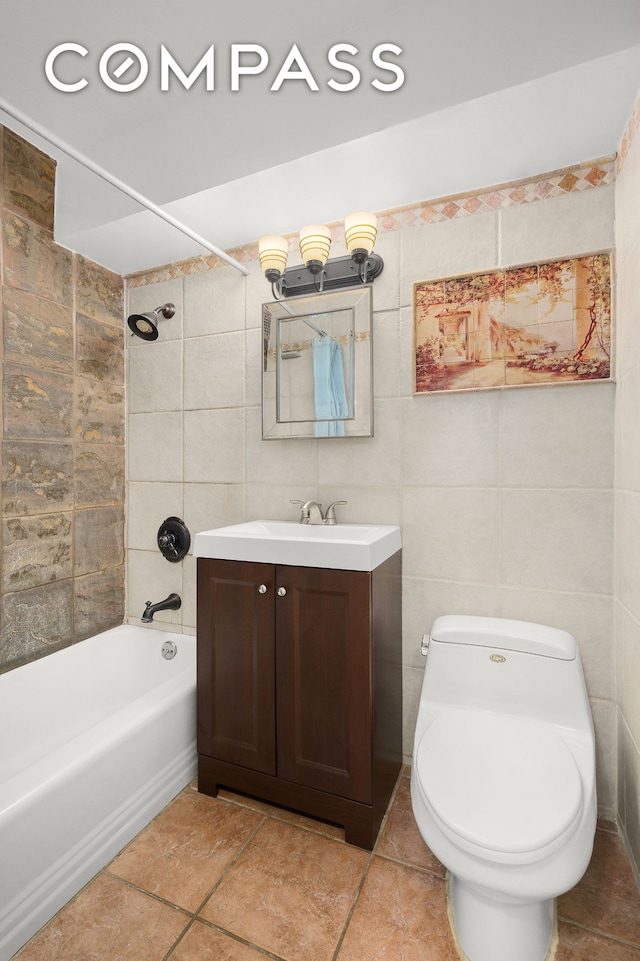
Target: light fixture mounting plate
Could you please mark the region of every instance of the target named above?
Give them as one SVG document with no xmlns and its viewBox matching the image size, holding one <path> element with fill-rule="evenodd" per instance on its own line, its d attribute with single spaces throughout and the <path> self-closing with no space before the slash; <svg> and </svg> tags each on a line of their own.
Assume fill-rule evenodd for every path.
<svg viewBox="0 0 640 961">
<path fill-rule="evenodd" d="M 322 292 L 361 285 L 363 281 L 361 275 L 366 264 L 366 283 L 372 281 L 382 272 L 384 265 L 382 258 L 374 252 L 367 257 L 364 265 L 359 265 L 349 256 L 330 259 L 324 266 L 324 271 L 322 279 Z M 295 267 L 286 267 L 282 279 L 282 297 L 298 296 L 310 293 L 318 293 L 319 278 L 303 264 Z"/>
</svg>

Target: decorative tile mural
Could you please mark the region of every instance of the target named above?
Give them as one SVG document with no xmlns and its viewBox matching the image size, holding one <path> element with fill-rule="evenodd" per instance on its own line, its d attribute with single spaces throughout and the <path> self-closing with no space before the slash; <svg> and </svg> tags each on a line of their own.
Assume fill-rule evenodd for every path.
<svg viewBox="0 0 640 961">
<path fill-rule="evenodd" d="M 416 283 L 413 289 L 415 367 L 415 393 L 597 380 L 608 380 L 611 376 L 611 252 L 600 252 L 591 255 Z"/>
</svg>

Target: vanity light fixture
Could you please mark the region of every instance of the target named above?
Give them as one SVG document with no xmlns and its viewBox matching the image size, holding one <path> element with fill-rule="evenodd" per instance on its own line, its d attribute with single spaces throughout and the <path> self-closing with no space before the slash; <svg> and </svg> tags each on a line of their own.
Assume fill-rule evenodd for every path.
<svg viewBox="0 0 640 961">
<path fill-rule="evenodd" d="M 303 264 L 296 267 L 286 267 L 289 243 L 285 237 L 273 235 L 262 236 L 259 241 L 259 254 L 260 264 L 266 279 L 271 283 L 274 299 L 349 287 L 373 281 L 382 271 L 384 265 L 381 257 L 373 252 L 377 231 L 377 218 L 374 213 L 359 211 L 349 215 L 345 220 L 345 238 L 349 256 L 328 260 L 332 235 L 326 226 L 315 224 L 307 225 L 300 230 L 299 243 Z"/>
</svg>

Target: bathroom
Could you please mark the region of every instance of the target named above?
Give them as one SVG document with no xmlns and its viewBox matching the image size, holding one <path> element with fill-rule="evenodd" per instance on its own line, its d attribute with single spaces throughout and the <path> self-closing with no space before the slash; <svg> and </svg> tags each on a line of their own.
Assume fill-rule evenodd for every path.
<svg viewBox="0 0 640 961">
<path fill-rule="evenodd" d="M 168 564 L 156 548 L 157 527 L 166 516 L 181 516 L 192 533 L 254 518 L 297 519 L 291 499 L 349 502 L 340 515 L 346 522 L 399 524 L 403 543 L 403 752 L 409 764 L 423 670 L 419 641 L 437 616 L 450 612 L 531 620 L 568 630 L 579 640 L 596 734 L 599 814 L 616 825 L 636 880 L 640 863 L 640 562 L 637 557 L 640 484 L 637 426 L 640 214 L 640 100 L 623 107 L 616 142 L 606 155 L 584 155 L 559 171 L 543 166 L 501 187 L 485 188 L 480 178 L 451 202 L 430 190 L 408 209 L 379 208 L 377 250 L 386 266 L 373 285 L 375 436 L 335 441 L 261 439 L 261 305 L 272 297 L 257 260 L 257 235 L 231 253 L 249 268 L 247 276 L 206 256 L 129 272 L 126 277 L 52 241 L 55 165 L 6 123 L 2 131 L 3 475 L 0 669 L 4 672 L 124 622 L 138 624 L 146 602 L 178 592 L 182 608 L 155 614 L 153 628 L 196 635 L 195 559 L 191 551 L 181 564 Z M 615 249 L 615 381 L 514 389 L 413 394 L 413 283 Z M 124 317 L 168 302 L 176 305 L 175 317 L 160 321 L 159 339 L 150 344 L 125 335 Z M 614 931 L 606 946 L 615 960 L 640 956 L 639 939 Z M 345 253 L 340 228 L 335 227 L 331 257 Z M 245 945 L 247 959 L 265 954 Z M 505 183 L 498 175 L 483 183 Z"/>
</svg>

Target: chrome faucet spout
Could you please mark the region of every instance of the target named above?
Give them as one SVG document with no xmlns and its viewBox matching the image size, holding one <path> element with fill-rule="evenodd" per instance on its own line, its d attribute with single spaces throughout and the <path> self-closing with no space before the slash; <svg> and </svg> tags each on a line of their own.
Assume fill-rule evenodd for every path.
<svg viewBox="0 0 640 961">
<path fill-rule="evenodd" d="M 299 505 L 301 510 L 299 522 L 303 524 L 335 526 L 337 522 L 335 514 L 335 507 L 339 505 L 344 505 L 349 502 L 342 500 L 336 501 L 329 505 L 324 515 L 320 503 L 311 500 L 304 502 L 300 500 L 291 500 L 292 504 Z"/>
<path fill-rule="evenodd" d="M 324 520 L 322 512 L 322 505 L 315 501 L 310 500 L 305 502 L 298 500 L 291 500 L 290 502 L 295 505 L 299 505 L 301 510 L 299 523 L 304 524 L 323 524 Z"/>
<path fill-rule="evenodd" d="M 145 609 L 141 617 L 142 623 L 151 623 L 156 613 L 163 610 L 178 610 L 181 606 L 181 597 L 176 593 L 171 593 L 168 597 L 161 601 L 154 604 L 150 601 L 146 601 Z"/>
</svg>

